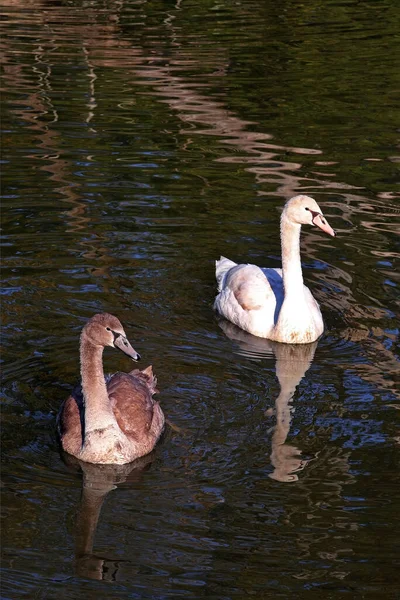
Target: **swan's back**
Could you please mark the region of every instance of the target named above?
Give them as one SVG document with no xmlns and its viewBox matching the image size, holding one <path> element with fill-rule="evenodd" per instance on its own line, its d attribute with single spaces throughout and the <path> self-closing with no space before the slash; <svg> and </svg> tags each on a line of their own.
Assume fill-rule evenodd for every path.
<svg viewBox="0 0 400 600">
<path fill-rule="evenodd" d="M 129 373 L 118 372 L 111 377 L 107 384 L 107 389 L 112 407 L 120 429 L 128 436 L 139 442 L 148 435 L 153 420 L 155 407 L 159 405 L 153 399 L 153 394 L 157 392 L 156 385 L 157 381 L 152 372 L 152 368 L 148 367 L 145 371 L 135 370 Z"/>
</svg>

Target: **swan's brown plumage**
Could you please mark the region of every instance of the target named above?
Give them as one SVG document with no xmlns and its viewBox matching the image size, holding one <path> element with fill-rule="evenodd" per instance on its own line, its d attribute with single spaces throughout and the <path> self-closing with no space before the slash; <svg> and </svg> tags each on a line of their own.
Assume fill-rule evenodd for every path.
<svg viewBox="0 0 400 600">
<path fill-rule="evenodd" d="M 121 336 L 125 340 L 125 334 L 119 321 L 111 315 L 95 315 L 84 328 L 81 339 L 81 361 L 82 383 L 66 400 L 61 407 L 58 420 L 58 428 L 62 446 L 65 451 L 80 459 L 89 462 L 104 464 L 123 464 L 145 455 L 153 449 L 162 432 L 164 425 L 164 415 L 158 403 L 153 400 L 153 394 L 157 392 L 156 379 L 150 366 L 142 371 L 135 369 L 129 373 L 117 372 L 105 381 L 98 346 L 113 345 L 112 334 Z M 128 349 L 121 348 L 132 357 L 134 352 L 130 345 Z"/>
</svg>

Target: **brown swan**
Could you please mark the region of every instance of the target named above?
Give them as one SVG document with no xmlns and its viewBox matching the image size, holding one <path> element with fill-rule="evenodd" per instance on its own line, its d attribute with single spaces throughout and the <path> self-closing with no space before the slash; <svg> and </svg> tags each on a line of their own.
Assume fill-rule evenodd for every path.
<svg viewBox="0 0 400 600">
<path fill-rule="evenodd" d="M 139 360 L 140 356 L 132 347 L 119 320 L 113 315 L 104 313 L 93 316 L 82 329 L 80 343 L 81 383 L 63 403 L 57 419 L 58 431 L 62 448 L 66 452 L 85 462 L 100 464 L 125 464 L 149 453 L 155 446 L 163 431 L 165 419 L 158 402 L 154 401 L 152 397 L 156 391 L 156 379 L 150 366 L 142 371 L 136 369 L 128 373 L 118 372 L 106 378 L 103 371 L 102 358 L 104 346 L 118 348 L 134 360 Z"/>
</svg>

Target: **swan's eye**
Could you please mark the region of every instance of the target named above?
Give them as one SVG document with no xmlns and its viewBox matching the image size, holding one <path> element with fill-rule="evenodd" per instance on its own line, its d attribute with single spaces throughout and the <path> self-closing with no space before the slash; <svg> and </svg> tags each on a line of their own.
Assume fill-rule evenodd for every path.
<svg viewBox="0 0 400 600">
<path fill-rule="evenodd" d="M 110 331 L 112 330 L 108 327 L 106 327 L 107 332 L 108 331 Z"/>
<path fill-rule="evenodd" d="M 310 209 L 307 207 L 305 207 L 305 210 L 309 211 Z"/>
</svg>

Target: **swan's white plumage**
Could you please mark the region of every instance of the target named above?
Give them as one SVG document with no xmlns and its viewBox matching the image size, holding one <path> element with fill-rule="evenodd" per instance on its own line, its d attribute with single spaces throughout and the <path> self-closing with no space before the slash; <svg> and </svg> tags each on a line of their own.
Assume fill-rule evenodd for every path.
<svg viewBox="0 0 400 600">
<path fill-rule="evenodd" d="M 316 225 L 329 234 L 334 235 L 333 230 L 326 221 L 317 203 L 312 198 L 301 195 L 293 198 L 286 203 L 281 219 L 282 269 L 263 268 L 250 264 L 237 264 L 223 256 L 216 263 L 216 275 L 219 293 L 215 299 L 214 308 L 224 317 L 241 328 L 257 336 L 277 341 L 291 343 L 308 343 L 316 340 L 322 333 L 324 328 L 322 316 L 318 304 L 307 287 L 303 285 L 300 257 L 300 230 L 302 224 Z"/>
</svg>

